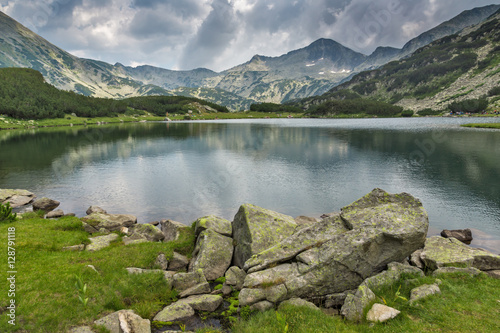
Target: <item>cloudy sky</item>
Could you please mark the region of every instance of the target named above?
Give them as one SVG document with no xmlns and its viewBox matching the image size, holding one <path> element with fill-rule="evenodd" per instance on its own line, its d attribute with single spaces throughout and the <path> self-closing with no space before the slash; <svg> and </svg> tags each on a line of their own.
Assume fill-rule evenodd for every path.
<svg viewBox="0 0 500 333">
<path fill-rule="evenodd" d="M 0 10 L 39 34 L 54 44 L 77 56 L 133 66 L 147 64 L 170 69 L 190 69 L 202 67 L 220 71 L 248 61 L 254 55 L 279 56 L 292 50 L 304 47 L 320 38 L 331 38 L 352 49 L 369 55 L 377 46 L 402 47 L 408 40 L 457 15 L 464 10 L 500 2 L 493 0 L 243 0 L 0 0 Z"/>
</svg>

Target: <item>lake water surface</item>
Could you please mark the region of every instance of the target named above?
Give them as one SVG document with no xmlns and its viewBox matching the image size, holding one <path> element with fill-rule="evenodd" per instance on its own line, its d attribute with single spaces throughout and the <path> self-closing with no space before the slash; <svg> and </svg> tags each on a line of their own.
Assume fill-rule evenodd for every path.
<svg viewBox="0 0 500 333">
<path fill-rule="evenodd" d="M 99 205 L 111 213 L 135 214 L 141 223 L 167 218 L 189 224 L 198 217 L 213 214 L 232 220 L 240 204 L 251 203 L 292 216 L 304 215 L 315 216 L 336 211 L 378 187 L 393 193 L 408 192 L 421 199 L 429 214 L 432 234 L 444 229 L 475 228 L 474 234 L 483 239 L 483 246 L 496 249 L 489 239 L 500 240 L 500 131 L 460 128 L 459 124 L 479 121 L 471 118 L 416 118 L 412 119 L 294 119 L 128 124 L 93 127 L 78 127 L 0 132 L 0 188 L 20 188 L 61 201 L 61 209 L 82 216 L 89 205 Z M 481 123 L 498 119 L 480 119 Z"/>
</svg>

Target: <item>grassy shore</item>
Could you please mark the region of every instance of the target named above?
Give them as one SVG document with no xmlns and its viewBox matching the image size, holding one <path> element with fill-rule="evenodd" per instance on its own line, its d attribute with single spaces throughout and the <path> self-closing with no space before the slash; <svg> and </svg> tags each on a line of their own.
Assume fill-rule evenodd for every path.
<svg viewBox="0 0 500 333">
<path fill-rule="evenodd" d="M 479 128 L 485 128 L 496 129 L 500 129 L 500 123 L 472 123 L 470 124 L 466 124 L 462 125 L 462 127 Z"/>
<path fill-rule="evenodd" d="M 14 223 L 0 224 L 0 251 L 7 254 L 7 229 L 15 226 L 15 268 L 17 272 L 15 284 L 16 326 L 8 325 L 7 309 L 10 299 L 5 286 L 0 294 L 0 332 L 66 332 L 71 326 L 92 325 L 93 321 L 119 309 L 131 309 L 144 318 L 152 319 L 156 313 L 176 299 L 176 293 L 166 282 L 161 273 L 132 275 L 127 273 L 125 267 L 156 268 L 154 263 L 158 253 L 163 253 L 170 259 L 174 250 L 189 256 L 193 248 L 194 237 L 191 232 L 185 233 L 179 241 L 168 243 L 144 243 L 124 246 L 120 238 L 109 247 L 96 252 L 69 252 L 61 250 L 66 246 L 89 243 L 88 235 L 82 228 L 81 221 L 75 217 L 65 217 L 58 220 L 46 220 L 33 212 Z M 473 278 L 463 275 L 441 277 L 441 287 L 442 294 L 430 297 L 411 307 L 404 298 L 408 299 L 411 288 L 422 283 L 435 283 L 437 278 L 428 276 L 416 280 L 409 276 L 382 290 L 376 290 L 377 301 L 399 309 L 401 313 L 396 319 L 384 324 L 348 323 L 339 317 L 304 308 L 286 307 L 252 315 L 248 318 L 238 320 L 231 328 L 231 332 L 239 333 L 278 332 L 300 333 L 315 332 L 403 332 L 431 331 L 450 332 L 500 332 L 500 282 L 482 274 Z M 88 302 L 85 306 L 78 298 L 79 293 L 75 285 L 78 276 L 86 286 Z M 0 271 L 0 280 L 5 281 L 7 277 L 7 268 Z M 217 329 L 205 328 L 196 332 L 224 332 Z"/>
</svg>

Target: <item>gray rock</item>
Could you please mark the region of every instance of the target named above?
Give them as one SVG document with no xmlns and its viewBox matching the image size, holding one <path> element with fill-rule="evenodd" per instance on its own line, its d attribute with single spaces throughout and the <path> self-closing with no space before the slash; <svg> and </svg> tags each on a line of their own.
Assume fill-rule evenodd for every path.
<svg viewBox="0 0 500 333">
<path fill-rule="evenodd" d="M 86 251 L 90 251 L 91 252 L 100 250 L 109 246 L 111 242 L 117 239 L 119 235 L 115 234 L 109 234 L 109 235 L 93 237 L 88 239 L 92 242 L 90 244 L 86 246 Z"/>
<path fill-rule="evenodd" d="M 434 271 L 432 275 L 435 276 L 458 273 L 467 274 L 470 276 L 475 276 L 480 275 L 481 271 L 475 268 L 471 267 L 466 268 L 452 267 L 441 267 Z"/>
<path fill-rule="evenodd" d="M 160 230 L 156 227 L 150 224 L 135 224 L 130 228 L 129 232 L 130 232 L 132 236 L 137 235 L 139 235 L 151 242 L 157 242 L 162 241 L 165 237 L 165 236 L 161 230 Z"/>
<path fill-rule="evenodd" d="M 119 231 L 123 227 L 130 227 L 137 223 L 137 219 L 134 215 L 120 214 L 111 214 L 97 213 L 93 213 L 80 219 L 84 222 L 88 224 L 97 230 L 102 228 L 106 229 L 110 231 Z"/>
<path fill-rule="evenodd" d="M 491 270 L 493 271 L 488 271 L 486 272 L 489 276 L 494 278 L 496 279 L 500 279 L 500 270 Z"/>
<path fill-rule="evenodd" d="M 345 300 L 349 294 L 355 294 L 356 290 L 350 290 L 342 293 L 338 293 L 324 296 L 324 308 L 341 307 L 345 302 Z"/>
<path fill-rule="evenodd" d="M 205 216 L 195 221 L 195 231 L 196 237 L 203 231 L 209 229 L 214 231 L 222 235 L 230 237 L 232 236 L 232 223 L 225 219 L 213 215 Z"/>
<path fill-rule="evenodd" d="M 233 264 L 243 269 L 245 263 L 251 256 L 269 248 L 277 244 L 293 233 L 297 227 L 297 225 L 292 217 L 275 212 L 249 204 L 246 204 L 241 206 L 233 221 L 233 238 L 236 244 L 234 252 Z"/>
<path fill-rule="evenodd" d="M 159 273 L 164 274 L 164 272 L 163 270 L 155 269 L 146 269 L 131 267 L 127 268 L 126 269 L 129 274 L 142 274 Z"/>
<path fill-rule="evenodd" d="M 435 270 L 440 267 L 454 266 L 455 267 L 473 267 L 483 271 L 495 270 L 500 269 L 500 256 L 478 249 L 472 248 L 464 244 L 455 238 L 444 238 L 439 236 L 435 236 L 427 239 L 425 243 L 425 247 L 420 256 L 426 267 L 431 270 Z"/>
<path fill-rule="evenodd" d="M 75 251 L 73 252 L 84 251 L 85 249 L 85 245 L 83 244 L 78 244 L 73 246 L 63 247 L 62 251 Z"/>
<path fill-rule="evenodd" d="M 34 200 L 35 196 L 33 193 L 26 190 L 16 189 L 0 189 L 0 203 L 5 204 L 8 202 L 12 208 L 16 208 L 24 206 L 30 203 Z"/>
<path fill-rule="evenodd" d="M 98 231 L 98 232 L 103 234 L 106 235 L 111 233 L 110 231 L 104 228 L 100 228 Z"/>
<path fill-rule="evenodd" d="M 198 270 L 193 272 L 187 273 L 178 273 L 172 276 L 172 285 L 177 291 L 181 292 L 197 285 L 207 283 L 206 279 L 202 271 Z"/>
<path fill-rule="evenodd" d="M 122 238 L 124 245 L 127 245 L 136 244 L 150 242 L 143 236 L 138 234 L 136 235 L 130 236 L 128 237 L 126 236 Z"/>
<path fill-rule="evenodd" d="M 69 330 L 68 333 L 94 333 L 94 331 L 90 328 L 92 327 L 86 326 L 81 326 L 79 327 L 75 327 Z"/>
<path fill-rule="evenodd" d="M 367 314 L 367 320 L 373 322 L 384 322 L 394 318 L 401 313 L 397 310 L 388 306 L 376 303 L 372 307 Z"/>
<path fill-rule="evenodd" d="M 411 254 L 410 259 L 411 266 L 412 265 L 418 267 L 418 268 L 423 269 L 425 268 L 425 265 L 420 256 L 423 251 L 423 249 L 419 249 Z"/>
<path fill-rule="evenodd" d="M 348 231 L 339 215 L 335 215 L 298 231 L 292 235 L 286 238 L 278 244 L 267 249 L 259 253 L 254 255 L 245 262 L 244 269 L 250 273 L 262 270 L 270 266 L 274 266 L 278 263 L 292 259 L 301 253 L 309 249 L 320 246 L 332 238 L 336 235 L 344 233 Z"/>
<path fill-rule="evenodd" d="M 408 194 L 390 194 L 380 189 L 376 189 L 369 194 L 352 204 L 342 209 L 341 221 L 336 217 L 331 217 L 329 221 L 338 227 L 339 233 L 331 232 L 332 236 L 327 241 L 302 247 L 289 243 L 292 248 L 305 249 L 295 257 L 284 247 L 279 251 L 279 245 L 264 251 L 247 261 L 246 268 L 254 264 L 254 258 L 265 258 L 256 263 L 267 268 L 269 261 L 280 262 L 286 259 L 287 263 L 260 271 L 253 272 L 247 275 L 242 292 L 247 288 L 266 289 L 262 286 L 275 285 L 278 281 L 285 286 L 286 292 L 284 299 L 295 298 L 308 298 L 327 295 L 355 289 L 367 278 L 377 274 L 384 269 L 392 262 L 401 262 L 417 249 L 423 248 L 428 228 L 428 217 L 420 201 Z M 268 253 L 286 253 L 283 257 L 266 257 Z M 317 225 L 312 226 L 312 231 L 322 225 L 320 221 Z M 400 264 L 410 270 L 417 268 Z M 342 232 L 343 227 L 337 225 L 342 222 L 346 231 Z M 237 232 L 236 223 L 233 231 Z M 300 229 L 297 234 L 305 231 Z M 255 297 L 255 301 L 262 300 Z M 254 289 L 253 294 L 257 293 Z"/>
<path fill-rule="evenodd" d="M 36 200 L 32 203 L 33 209 L 34 211 L 41 210 L 46 212 L 50 212 L 56 208 L 60 205 L 60 202 L 46 197 L 43 197 Z"/>
<path fill-rule="evenodd" d="M 424 298 L 432 295 L 441 293 L 439 286 L 437 284 L 429 285 L 426 284 L 416 288 L 412 289 L 411 291 L 409 303 L 412 304 L 417 301 Z"/>
<path fill-rule="evenodd" d="M 182 321 L 196 314 L 192 307 L 187 304 L 183 303 L 178 304 L 178 301 L 166 307 L 157 314 L 153 319 L 153 321 L 160 321 L 167 322 Z"/>
<path fill-rule="evenodd" d="M 168 269 L 172 271 L 178 271 L 186 269 L 189 263 L 189 261 L 186 256 L 180 254 L 176 252 L 173 252 L 173 256 L 169 263 Z"/>
<path fill-rule="evenodd" d="M 107 214 L 107 212 L 103 209 L 100 207 L 91 205 L 86 211 L 86 214 L 89 215 L 91 215 L 93 213 L 98 213 Z"/>
<path fill-rule="evenodd" d="M 168 262 L 165 256 L 165 254 L 161 253 L 160 253 L 156 259 L 154 265 L 160 267 L 160 269 L 165 270 L 168 268 Z"/>
<path fill-rule="evenodd" d="M 299 216 L 294 219 L 296 224 L 300 227 L 306 227 L 316 223 L 319 222 L 319 219 L 312 217 L 303 216 Z"/>
<path fill-rule="evenodd" d="M 203 283 L 201 283 L 197 285 L 187 289 L 181 292 L 179 295 L 180 298 L 183 298 L 194 295 L 209 294 L 211 291 L 210 284 L 207 282 Z"/>
<path fill-rule="evenodd" d="M 179 239 L 181 231 L 184 230 L 190 230 L 190 227 L 187 226 L 179 222 L 178 222 L 171 220 L 164 220 L 160 221 L 161 230 L 163 233 L 165 237 L 163 241 L 164 242 L 174 241 L 178 239 Z"/>
<path fill-rule="evenodd" d="M 127 332 L 142 333 L 151 333 L 150 320 L 144 319 L 137 315 L 131 310 L 120 310 L 100 319 L 95 321 L 94 324 L 99 326 L 103 326 L 107 328 L 110 333 L 123 333 Z"/>
<path fill-rule="evenodd" d="M 341 309 L 341 313 L 347 320 L 355 322 L 359 322 L 363 320 L 363 314 L 364 310 L 376 297 L 372 290 L 365 285 L 359 287 L 354 295 L 352 294 L 347 295 L 344 304 Z"/>
<path fill-rule="evenodd" d="M 469 229 L 449 230 L 444 229 L 441 233 L 441 236 L 445 238 L 449 238 L 453 237 L 466 244 L 470 244 L 473 239 L 471 230 Z"/>
<path fill-rule="evenodd" d="M 196 270 L 201 269 L 205 275 L 207 280 L 212 281 L 224 275 L 231 263 L 233 255 L 233 242 L 232 238 L 224 236 L 210 229 L 206 229 L 199 234 L 196 248 L 198 249 L 197 253 L 193 253 L 193 263 L 190 270 Z"/>
<path fill-rule="evenodd" d="M 204 311 L 213 312 L 222 304 L 223 300 L 222 296 L 216 295 L 194 295 L 180 300 L 176 303 L 187 304 L 192 307 L 196 311 Z"/>
<path fill-rule="evenodd" d="M 272 309 L 274 309 L 274 304 L 268 301 L 262 301 L 254 304 L 249 307 L 251 311 L 256 311 L 263 312 Z"/>
<path fill-rule="evenodd" d="M 286 300 L 280 303 L 278 307 L 278 310 L 285 306 L 290 305 L 298 307 L 307 307 L 315 310 L 319 310 L 319 308 L 314 304 L 310 302 L 303 299 L 297 298 L 291 298 L 293 299 Z"/>
<path fill-rule="evenodd" d="M 98 230 L 92 226 L 84 222 L 82 222 L 82 226 L 83 228 L 86 232 L 91 234 L 99 232 L 98 231 Z"/>
<path fill-rule="evenodd" d="M 225 275 L 226 281 L 224 282 L 228 285 L 233 286 L 237 290 L 241 290 L 243 287 L 244 281 L 247 275 L 244 270 L 243 270 L 236 266 L 232 266 L 226 271 Z"/>
</svg>

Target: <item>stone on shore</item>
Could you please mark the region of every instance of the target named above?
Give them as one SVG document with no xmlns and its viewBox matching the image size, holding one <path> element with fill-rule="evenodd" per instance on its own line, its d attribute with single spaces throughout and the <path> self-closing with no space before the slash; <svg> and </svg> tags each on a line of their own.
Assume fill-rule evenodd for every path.
<svg viewBox="0 0 500 333">
<path fill-rule="evenodd" d="M 190 230 L 190 227 L 189 227 L 182 223 L 171 220 L 163 220 L 161 221 L 160 222 L 160 228 L 163 233 L 165 237 L 164 236 L 163 242 L 175 241 L 175 240 L 179 239 L 181 231 L 184 230 Z"/>
<path fill-rule="evenodd" d="M 59 206 L 61 202 L 45 197 L 43 197 L 36 200 L 32 203 L 33 209 L 35 211 L 39 210 L 43 211 L 47 213 L 53 210 Z"/>
<path fill-rule="evenodd" d="M 178 271 L 186 269 L 189 263 L 189 261 L 187 257 L 183 255 L 176 252 L 173 252 L 173 256 L 169 263 L 168 268 L 169 270 L 174 271 Z"/>
<path fill-rule="evenodd" d="M 309 243 L 310 238 L 305 238 L 307 244 L 297 244 L 291 241 L 295 235 L 283 240 L 281 244 L 289 244 L 294 251 L 290 254 L 289 248 L 285 246 L 278 251 L 280 244 L 249 258 L 245 267 L 273 267 L 272 261 L 279 266 L 251 272 L 245 279 L 244 287 L 240 293 L 240 303 L 242 295 L 248 298 L 245 302 L 266 300 L 274 302 L 266 296 L 268 286 L 284 286 L 285 292 L 281 300 L 292 298 L 313 298 L 337 293 L 357 288 L 365 279 L 383 271 L 390 262 L 401 262 L 416 250 L 423 247 L 428 229 L 428 217 L 420 201 L 409 194 L 391 194 L 376 188 L 369 194 L 350 205 L 343 208 L 340 218 L 336 216 L 331 217 L 310 227 L 311 229 L 301 229 L 297 234 L 310 232 L 316 228 L 324 228 L 329 236 L 316 243 Z M 233 226 L 235 236 L 238 229 L 235 222 Z M 266 256 L 268 251 L 274 255 Z M 279 252 L 285 253 L 281 258 Z"/>
<path fill-rule="evenodd" d="M 131 236 L 138 235 L 144 237 L 147 241 L 152 242 L 157 242 L 162 241 L 165 237 L 161 230 L 154 226 L 150 224 L 136 224 L 131 227 L 129 231 L 131 234 Z"/>
<path fill-rule="evenodd" d="M 107 212 L 105 210 L 100 207 L 92 205 L 86 210 L 86 214 L 89 215 L 91 215 L 93 213 L 98 213 L 107 214 Z"/>
<path fill-rule="evenodd" d="M 50 219 L 59 218 L 65 216 L 63 210 L 59 209 L 47 213 L 45 216 L 46 219 Z"/>
<path fill-rule="evenodd" d="M 106 229 L 110 231 L 119 231 L 123 227 L 130 227 L 137 223 L 137 219 L 135 216 L 126 214 L 117 214 L 93 213 L 81 218 L 82 222 L 86 223 L 95 229 L 98 230 L 102 228 Z"/>
<path fill-rule="evenodd" d="M 34 200 L 35 196 L 33 193 L 26 190 L 16 189 L 0 189 L 0 203 L 4 204 L 9 203 L 12 208 L 16 208 L 24 206 L 30 203 Z"/>
<path fill-rule="evenodd" d="M 400 311 L 382 304 L 375 303 L 372 307 L 367 314 L 367 320 L 373 322 L 384 322 L 391 319 L 395 318 L 396 316 L 400 314 Z"/>
<path fill-rule="evenodd" d="M 236 244 L 234 251 L 233 264 L 243 269 L 246 260 L 247 260 L 253 255 L 265 250 L 279 243 L 287 237 L 292 235 L 297 227 L 297 225 L 292 217 L 249 204 L 243 204 L 233 219 L 233 238 Z"/>
<path fill-rule="evenodd" d="M 441 236 L 445 238 L 449 238 L 453 237 L 466 244 L 470 244 L 473 239 L 472 235 L 472 231 L 469 229 L 449 230 L 446 229 L 441 232 Z"/>
<path fill-rule="evenodd" d="M 446 267 L 450 266 L 457 267 L 473 267 L 483 271 L 487 271 L 500 269 L 500 256 L 484 251 L 484 250 L 472 248 L 456 239 L 457 238 L 445 238 L 438 236 L 434 236 L 427 239 L 425 243 L 425 246 L 420 256 L 426 267 L 431 270 L 435 270 L 441 267 Z"/>
<path fill-rule="evenodd" d="M 176 302 L 166 307 L 157 314 L 153 319 L 153 321 L 172 322 L 185 320 L 195 315 L 195 311 L 193 309 L 190 305 L 184 303 L 180 303 Z"/>
<path fill-rule="evenodd" d="M 232 223 L 225 219 L 218 217 L 214 215 L 209 215 L 211 216 L 206 216 L 199 219 L 195 221 L 195 235 L 197 236 L 203 231 L 209 229 L 215 231 L 215 232 L 228 237 L 232 237 Z"/>
</svg>

